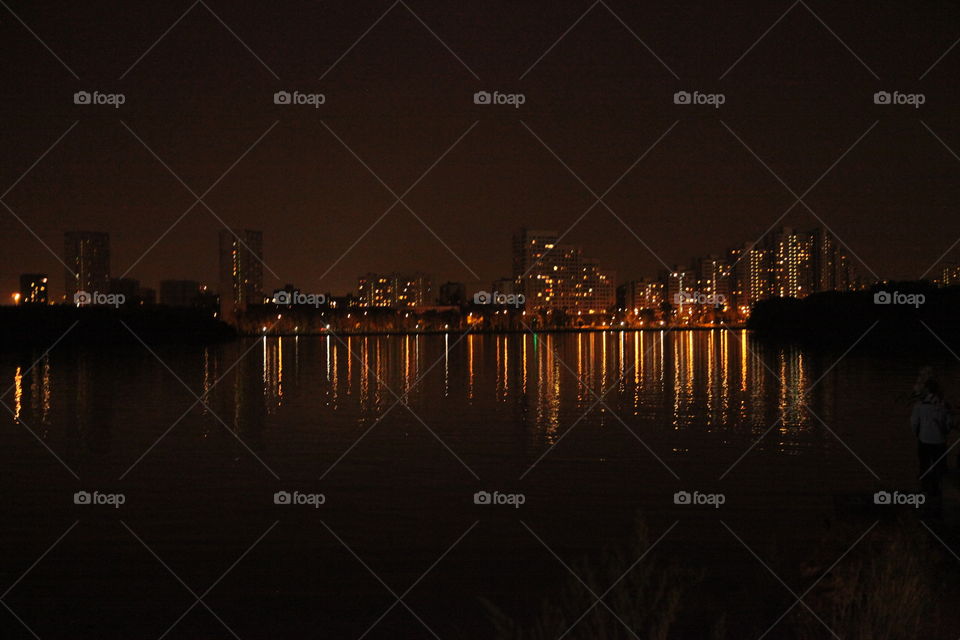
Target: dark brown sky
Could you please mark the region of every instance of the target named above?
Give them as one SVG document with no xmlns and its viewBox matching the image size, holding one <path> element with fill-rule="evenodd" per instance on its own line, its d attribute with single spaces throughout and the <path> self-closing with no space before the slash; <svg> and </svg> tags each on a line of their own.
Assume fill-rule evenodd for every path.
<svg viewBox="0 0 960 640">
<path fill-rule="evenodd" d="M 4 2 L 79 77 L 78 81 L 11 12 L 0 6 L 0 39 L 3 43 L 0 166 L 2 194 L 76 121 L 80 121 L 2 200 L 59 254 L 65 229 L 80 228 L 111 232 L 114 274 L 125 272 L 196 200 L 124 126 L 121 119 L 197 194 L 203 193 L 277 121 L 276 125 L 203 199 L 228 224 L 263 229 L 266 263 L 282 279 L 307 290 L 343 292 L 366 270 L 422 270 L 478 288 L 509 271 L 510 234 L 518 225 L 566 230 L 596 199 L 534 136 L 539 136 L 598 196 L 673 125 L 677 125 L 604 199 L 631 231 L 599 204 L 567 235 L 626 279 L 656 272 L 661 263 L 631 234 L 635 233 L 669 264 L 758 238 L 796 199 L 733 135 L 733 131 L 798 195 L 844 157 L 803 199 L 879 277 L 918 278 L 960 235 L 960 162 L 938 139 L 960 153 L 959 46 L 930 68 L 960 37 L 960 8 L 956 2 L 800 3 L 776 2 L 597 4 L 521 80 L 521 76 L 592 5 L 588 2 L 398 3 L 351 51 L 330 68 L 391 5 L 389 1 L 246 3 L 211 0 L 196 5 L 137 65 L 130 67 L 191 6 L 191 2 Z M 198 204 L 129 274 L 154 287 L 161 278 L 215 279 L 218 219 Z M 12 292 L 21 271 L 47 271 L 54 276 L 54 294 L 62 294 L 62 267 L 6 208 L 0 207 L 0 288 Z M 325 276 L 327 271 L 394 201 L 394 197 L 325 126 L 330 128 L 399 196 L 476 122 L 476 126 L 403 199 L 467 266 L 469 270 L 402 205 L 397 205 Z M 328 102 L 320 108 L 272 104 L 277 89 L 325 93 Z M 71 96 L 78 90 L 125 93 L 123 107 L 75 106 Z M 475 106 L 471 96 L 478 90 L 525 93 L 523 107 Z M 724 93 L 722 108 L 672 104 L 675 90 Z M 877 90 L 925 94 L 922 108 L 872 104 Z M 784 221 L 803 228 L 819 224 L 809 210 L 798 204 Z M 617 17 L 662 59 L 662 65 Z"/>
</svg>

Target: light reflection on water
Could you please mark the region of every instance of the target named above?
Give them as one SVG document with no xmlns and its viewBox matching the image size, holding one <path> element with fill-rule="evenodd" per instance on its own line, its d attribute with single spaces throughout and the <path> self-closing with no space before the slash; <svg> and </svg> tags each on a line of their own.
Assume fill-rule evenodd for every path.
<svg viewBox="0 0 960 640">
<path fill-rule="evenodd" d="M 829 367 L 830 359 L 813 358 L 794 348 L 760 348 L 744 331 L 716 330 L 676 332 L 659 331 L 555 334 L 352 336 L 266 338 L 198 349 L 160 350 L 173 370 L 203 399 L 196 412 L 206 417 L 204 433 L 220 430 L 217 415 L 240 434 L 250 434 L 253 448 L 262 444 L 264 424 L 281 424 L 293 416 L 322 415 L 312 429 L 370 425 L 400 397 L 419 413 L 431 414 L 431 421 L 497 421 L 526 431 L 525 442 L 540 450 L 558 441 L 573 425 L 615 425 L 614 415 L 639 432 L 667 437 L 691 432 L 753 440 L 775 425 L 764 446 L 788 453 L 800 451 L 814 425 L 805 400 L 828 425 L 834 415 L 834 386 L 817 380 Z M 105 411 L 102 387 L 121 388 L 132 397 L 160 394 L 164 403 L 179 408 L 181 389 L 150 354 L 129 348 L 111 356 L 121 361 L 136 360 L 136 373 L 121 375 L 101 355 L 80 349 L 68 356 L 54 353 L 33 364 L 26 356 L 9 369 L 13 416 L 45 433 L 58 409 L 75 416 L 79 431 L 103 428 L 107 447 L 112 410 Z M 681 456 L 687 449 L 671 441 L 667 446 Z M 814 381 L 819 381 L 814 393 L 804 395 Z M 282 430 L 267 437 L 283 438 Z"/>
</svg>

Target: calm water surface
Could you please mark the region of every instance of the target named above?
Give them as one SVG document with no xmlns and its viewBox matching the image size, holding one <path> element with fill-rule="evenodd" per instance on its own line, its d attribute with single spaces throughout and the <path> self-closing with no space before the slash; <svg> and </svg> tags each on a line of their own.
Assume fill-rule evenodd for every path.
<svg viewBox="0 0 960 640">
<path fill-rule="evenodd" d="M 4 511 L 2 568 L 8 605 L 42 638 L 218 637 L 252 638 L 360 637 L 422 637 L 489 638 L 484 600 L 518 616 L 570 577 L 555 556 L 571 564 L 621 542 L 641 516 L 656 537 L 677 521 L 661 545 L 667 554 L 703 559 L 721 574 L 757 569 L 756 560 L 726 531 L 721 519 L 761 554 L 800 553 L 815 542 L 838 506 L 883 487 L 914 488 L 914 452 L 903 398 L 925 361 L 822 353 L 757 345 L 744 331 L 710 331 L 525 335 L 268 338 L 206 348 L 57 348 L 33 365 L 40 353 L 0 354 L 0 378 L 7 406 L 0 443 Z M 673 504 L 675 491 L 723 492 L 726 501 L 720 509 Z M 74 505 L 74 491 L 124 494 L 123 506 Z M 524 494 L 523 506 L 474 505 L 475 491 Z M 276 491 L 324 494 L 323 506 L 273 504 Z M 0 624 L 15 637 L 32 637 L 10 614 Z M 957 371 L 947 354 L 934 362 L 948 382 Z M 78 524 L 18 583 L 20 576 L 77 520 Z"/>
</svg>

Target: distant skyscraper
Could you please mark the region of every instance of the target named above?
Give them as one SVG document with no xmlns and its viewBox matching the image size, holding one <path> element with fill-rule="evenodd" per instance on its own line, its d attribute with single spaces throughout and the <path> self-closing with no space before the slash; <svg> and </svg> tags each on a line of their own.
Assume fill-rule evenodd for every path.
<svg viewBox="0 0 960 640">
<path fill-rule="evenodd" d="M 20 277 L 20 297 L 18 302 L 22 305 L 39 304 L 45 305 L 48 301 L 48 278 L 46 274 L 22 274 Z"/>
<path fill-rule="evenodd" d="M 960 285 L 960 265 L 953 263 L 947 263 L 942 266 L 941 271 L 941 275 L 938 284 L 943 287 Z"/>
<path fill-rule="evenodd" d="M 362 307 L 394 307 L 395 293 L 395 280 L 391 274 L 384 274 L 368 273 L 358 278 L 358 304 Z"/>
<path fill-rule="evenodd" d="M 65 274 L 65 289 L 68 302 L 72 302 L 74 295 L 79 291 L 108 293 L 110 286 L 110 247 L 109 234 L 101 232 L 79 231 L 65 232 L 65 244 L 64 261 L 66 265 Z"/>
<path fill-rule="evenodd" d="M 696 260 L 697 291 L 705 296 L 715 296 L 720 300 L 728 300 L 731 294 L 731 281 L 730 266 L 726 259 L 715 255 Z"/>
<path fill-rule="evenodd" d="M 662 279 L 664 284 L 664 293 L 667 302 L 678 309 L 682 309 L 685 305 L 684 301 L 695 294 L 698 285 L 696 273 L 692 270 L 680 265 L 676 265 L 669 271 L 665 272 Z"/>
<path fill-rule="evenodd" d="M 395 306 L 399 308 L 430 306 L 434 303 L 432 292 L 432 283 L 430 277 L 425 274 L 417 272 L 410 274 L 395 274 L 396 284 L 396 293 Z"/>
<path fill-rule="evenodd" d="M 801 298 L 806 296 L 814 291 L 814 271 L 811 234 L 796 231 L 788 227 L 784 227 L 772 239 L 771 249 L 773 253 L 773 283 L 775 296 Z"/>
<path fill-rule="evenodd" d="M 842 251 L 841 247 L 835 237 L 824 228 L 817 228 L 810 233 L 812 241 L 812 252 L 815 287 L 817 291 L 843 291 L 851 289 L 855 280 L 854 266 L 849 259 Z"/>
<path fill-rule="evenodd" d="M 731 250 L 728 255 L 731 262 L 732 292 L 735 304 L 744 312 L 749 311 L 753 304 L 770 296 L 772 291 L 772 252 L 765 248 L 747 243 L 742 248 Z"/>
<path fill-rule="evenodd" d="M 518 285 L 518 293 L 524 293 L 527 309 L 556 309 L 571 312 L 595 313 L 611 308 L 615 305 L 615 273 L 601 268 L 598 261 L 584 257 L 579 247 L 557 243 L 560 235 L 555 231 L 536 231 L 523 228 L 513 236 L 513 276 Z"/>
<path fill-rule="evenodd" d="M 246 310 L 248 305 L 262 303 L 263 279 L 263 236 L 261 231 L 238 229 L 229 230 L 225 229 L 219 233 L 219 290 L 221 310 L 221 319 L 227 322 L 234 322 L 238 314 Z"/>
<path fill-rule="evenodd" d="M 358 278 L 358 298 L 360 307 L 409 308 L 433 305 L 432 286 L 431 279 L 425 274 L 417 272 L 405 274 L 399 273 L 384 274 L 368 273 Z"/>
<path fill-rule="evenodd" d="M 639 279 L 625 283 L 618 288 L 618 304 L 629 311 L 652 310 L 659 311 L 664 301 L 664 283 L 660 280 Z"/>
<path fill-rule="evenodd" d="M 512 252 L 512 274 L 517 283 L 517 292 L 526 295 L 527 304 L 533 308 L 548 306 L 554 293 L 545 279 L 547 269 L 543 262 L 546 256 L 556 250 L 559 237 L 557 231 L 541 230 L 530 230 L 522 227 L 513 237 Z"/>
</svg>

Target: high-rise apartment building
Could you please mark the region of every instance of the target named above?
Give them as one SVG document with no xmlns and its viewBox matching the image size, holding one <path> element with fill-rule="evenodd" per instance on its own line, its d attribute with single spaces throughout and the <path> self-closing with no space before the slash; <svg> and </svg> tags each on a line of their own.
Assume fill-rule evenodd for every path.
<svg viewBox="0 0 960 640">
<path fill-rule="evenodd" d="M 774 295 L 778 297 L 787 297 L 802 298 L 814 292 L 814 276 L 813 243 L 811 234 L 797 231 L 789 227 L 785 227 L 771 237 L 771 249 L 773 260 L 772 282 Z"/>
<path fill-rule="evenodd" d="M 584 257 L 580 247 L 558 243 L 559 236 L 556 231 L 530 230 L 523 228 L 513 237 L 513 275 L 517 285 L 517 292 L 525 295 L 525 304 L 529 310 L 556 309 L 568 312 L 597 313 L 613 307 L 615 303 L 615 273 L 602 268 L 597 260 Z"/>
<path fill-rule="evenodd" d="M 223 229 L 219 235 L 219 287 L 221 319 L 227 322 L 234 322 L 239 314 L 246 310 L 249 304 L 263 303 L 263 236 L 261 231 L 242 229 Z"/>
<path fill-rule="evenodd" d="M 837 240 L 830 232 L 823 228 L 818 228 L 810 232 L 812 243 L 813 275 L 815 291 L 842 291 L 849 290 L 853 285 L 856 277 L 853 263 L 849 259 L 843 252 Z"/>
<path fill-rule="evenodd" d="M 429 306 L 433 304 L 432 283 L 430 277 L 420 272 L 414 273 L 394 273 L 386 274 L 368 273 L 358 278 L 358 302 L 361 307 L 405 308 Z"/>
<path fill-rule="evenodd" d="M 65 289 L 67 300 L 71 302 L 78 291 L 106 293 L 110 291 L 110 242 L 108 233 L 85 231 L 70 231 L 65 233 L 65 242 L 64 261 L 66 266 L 65 273 Z"/>
<path fill-rule="evenodd" d="M 770 296 L 772 292 L 772 262 L 771 251 L 756 245 L 747 243 L 741 248 L 731 250 L 728 254 L 732 281 L 732 295 L 735 303 L 743 312 L 747 311 L 758 301 Z"/>
</svg>

